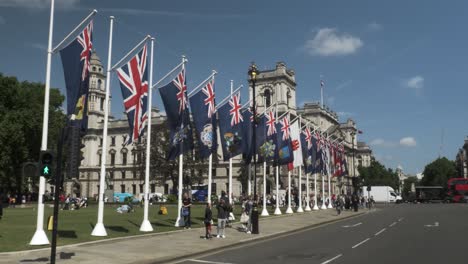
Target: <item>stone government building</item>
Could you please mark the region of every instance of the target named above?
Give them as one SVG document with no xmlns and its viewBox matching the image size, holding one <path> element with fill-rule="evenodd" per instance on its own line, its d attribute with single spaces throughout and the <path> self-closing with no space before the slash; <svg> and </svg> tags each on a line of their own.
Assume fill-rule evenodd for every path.
<svg viewBox="0 0 468 264">
<path fill-rule="evenodd" d="M 140 160 L 140 152 L 145 150 L 132 145 L 122 146 L 128 136 L 128 122 L 126 118 L 116 119 L 109 114 L 108 135 L 108 153 L 102 153 L 105 88 L 105 75 L 104 68 L 98 55 L 93 52 L 91 59 L 89 101 L 89 117 L 88 132 L 82 139 L 85 146 L 84 151 L 84 159 L 81 164 L 78 177 L 70 181 L 65 181 L 65 193 L 73 193 L 78 196 L 96 197 L 99 190 L 99 180 L 101 155 L 106 154 L 107 188 L 118 192 L 126 192 L 131 193 L 140 198 L 144 191 L 144 162 Z M 350 190 L 359 172 L 353 166 L 369 166 L 372 158 L 372 150 L 363 142 L 357 142 L 357 131 L 356 124 L 351 118 L 343 123 L 339 122 L 338 115 L 327 107 L 323 107 L 318 103 L 305 103 L 301 108 L 296 105 L 296 89 L 295 74 L 293 70 L 287 69 L 285 63 L 279 62 L 273 70 L 260 71 L 257 77 L 256 88 L 256 97 L 259 114 L 271 104 L 277 103 L 279 115 L 289 110 L 292 116 L 301 114 L 304 122 L 308 121 L 325 132 L 334 139 L 344 140 L 345 150 L 349 175 L 337 178 L 332 178 L 332 187 L 334 192 Z M 228 190 L 228 181 L 229 169 L 228 162 L 219 161 L 217 167 L 214 166 L 212 187 L 213 193 L 220 194 L 222 190 Z M 233 159 L 233 196 L 239 196 L 242 192 L 242 183 L 236 179 L 240 172 L 241 162 L 241 155 Z M 172 187 L 172 181 L 168 180 L 165 184 L 159 184 L 150 178 L 150 192 L 168 194 Z M 274 170 L 267 167 L 267 193 L 271 193 L 276 188 Z M 155 107 L 152 111 L 152 125 L 156 126 L 165 123 L 166 117 Z M 263 182 L 263 171 L 262 164 L 257 164 L 257 187 L 261 193 Z M 280 175 L 281 189 L 287 188 L 287 172 L 286 168 L 280 168 Z M 293 187 L 297 185 L 297 168 L 293 173 Z M 302 189 L 304 190 L 306 177 L 303 172 Z M 219 146 L 218 154 L 222 156 L 222 151 Z M 313 193 L 313 177 L 310 178 Z M 208 175 L 204 176 L 206 185 Z M 49 191 L 54 187 L 48 186 Z M 322 182 L 319 175 L 318 181 Z M 155 171 L 150 174 L 159 173 Z"/>
</svg>

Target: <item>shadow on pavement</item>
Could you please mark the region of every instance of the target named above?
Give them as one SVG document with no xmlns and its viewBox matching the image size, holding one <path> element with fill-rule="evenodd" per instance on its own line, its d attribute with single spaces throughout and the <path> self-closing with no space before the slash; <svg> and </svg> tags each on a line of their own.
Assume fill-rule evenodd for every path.
<svg viewBox="0 0 468 264">
<path fill-rule="evenodd" d="M 76 232 L 72 230 L 58 230 L 57 233 L 59 237 L 66 238 L 78 238 Z"/>
<path fill-rule="evenodd" d="M 110 230 L 117 232 L 128 233 L 129 231 L 128 229 L 120 226 L 108 226 L 107 228 Z"/>
<path fill-rule="evenodd" d="M 60 252 L 59 254 L 59 258 L 62 259 L 71 259 L 74 255 L 75 257 L 75 253 L 73 252 L 68 253 L 64 252 Z"/>
</svg>

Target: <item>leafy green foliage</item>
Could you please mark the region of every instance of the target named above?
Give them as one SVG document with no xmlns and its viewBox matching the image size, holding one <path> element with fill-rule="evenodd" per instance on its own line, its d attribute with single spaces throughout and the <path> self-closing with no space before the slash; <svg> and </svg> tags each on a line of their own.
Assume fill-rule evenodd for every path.
<svg viewBox="0 0 468 264">
<path fill-rule="evenodd" d="M 361 180 L 361 184 L 364 186 L 390 186 L 395 189 L 398 189 L 399 181 L 397 173 L 390 169 L 384 168 L 386 167 L 374 159 L 369 167 L 365 167 L 359 166 L 358 169 Z"/>
<path fill-rule="evenodd" d="M 457 177 L 457 172 L 455 162 L 449 160 L 445 157 L 439 158 L 428 164 L 425 168 L 423 172 L 424 176 L 421 181 L 421 185 L 426 186 L 441 186 L 445 187 L 449 178 Z"/>
<path fill-rule="evenodd" d="M 178 181 L 179 157 L 172 161 L 168 160 L 167 159 L 170 147 L 169 142 L 169 129 L 166 122 L 159 125 L 153 125 L 152 129 L 150 153 L 151 152 L 150 162 L 151 170 L 151 177 L 160 185 L 164 185 L 168 180 L 172 181 L 173 185 L 172 193 L 177 193 Z M 198 150 L 198 141 L 195 140 L 195 136 L 194 137 L 195 151 L 188 151 L 183 154 L 183 184 L 185 189 L 194 184 L 203 183 L 204 179 L 208 172 L 208 160 L 200 160 Z M 213 167 L 215 167 L 216 159 L 213 159 Z"/>
<path fill-rule="evenodd" d="M 21 164 L 26 161 L 31 160 L 35 161 L 38 160 L 41 145 L 44 96 L 44 85 L 39 83 L 20 82 L 14 77 L 0 75 L 0 111 L 0 143 L 2 147 L 0 149 L 0 186 L 7 192 L 15 192 L 20 193 L 23 189 L 24 185 L 21 181 Z M 50 89 L 48 143 L 49 149 L 55 149 L 59 132 L 64 123 L 66 117 L 61 108 L 63 102 L 65 98 L 58 89 Z"/>
<path fill-rule="evenodd" d="M 403 184 L 402 195 L 405 197 L 409 196 L 409 195 L 411 191 L 411 187 L 414 183 L 415 186 L 417 186 L 419 181 L 417 178 L 417 177 L 409 177 L 405 179 Z"/>
</svg>

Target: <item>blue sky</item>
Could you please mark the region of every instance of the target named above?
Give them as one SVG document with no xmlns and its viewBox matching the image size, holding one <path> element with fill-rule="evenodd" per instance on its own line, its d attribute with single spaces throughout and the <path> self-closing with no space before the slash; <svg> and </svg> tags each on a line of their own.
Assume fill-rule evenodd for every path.
<svg viewBox="0 0 468 264">
<path fill-rule="evenodd" d="M 298 104 L 320 100 L 319 80 L 322 74 L 325 81 L 325 103 L 338 113 L 342 121 L 352 117 L 364 133 L 358 139 L 371 144 L 375 157 L 393 169 L 400 163 L 406 172 L 414 174 L 423 170 L 426 164 L 439 156 L 442 132 L 444 141 L 441 154 L 453 160 L 468 133 L 466 84 L 468 68 L 466 57 L 468 36 L 466 32 L 468 1 L 452 1 L 448 4 L 441 1 L 276 1 L 178 1 L 56 0 L 54 46 L 94 8 L 99 11 L 94 24 L 94 45 L 103 62 L 107 62 L 107 51 L 109 27 L 108 17 L 113 14 L 117 20 L 114 29 L 113 64 L 147 34 L 156 36 L 154 75 L 156 81 L 179 62 L 182 54 L 188 56 L 187 74 L 189 90 L 208 76 L 213 68 L 218 71 L 216 86 L 218 96 L 226 96 L 229 89 L 229 82 L 232 78 L 236 85 L 246 84 L 248 65 L 254 60 L 261 69 L 273 68 L 278 61 L 283 61 L 296 72 Z M 0 72 L 7 75 L 15 75 L 21 80 L 44 82 L 49 18 L 49 0 L 1 0 L 0 5 L 0 53 L 2 60 Z M 113 114 L 119 118 L 122 114 L 122 99 L 115 74 L 112 78 Z M 64 84 L 60 58 L 57 54 L 52 60 L 52 86 L 63 88 Z M 154 93 L 154 105 L 161 106 L 159 94 Z"/>
</svg>

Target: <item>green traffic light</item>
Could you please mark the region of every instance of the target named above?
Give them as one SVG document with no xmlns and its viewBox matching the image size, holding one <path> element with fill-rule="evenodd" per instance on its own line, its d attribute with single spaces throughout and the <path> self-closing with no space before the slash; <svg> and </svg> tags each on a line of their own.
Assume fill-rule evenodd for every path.
<svg viewBox="0 0 468 264">
<path fill-rule="evenodd" d="M 43 175 L 49 175 L 49 171 L 50 171 L 48 166 L 44 166 L 43 171 Z"/>
</svg>

